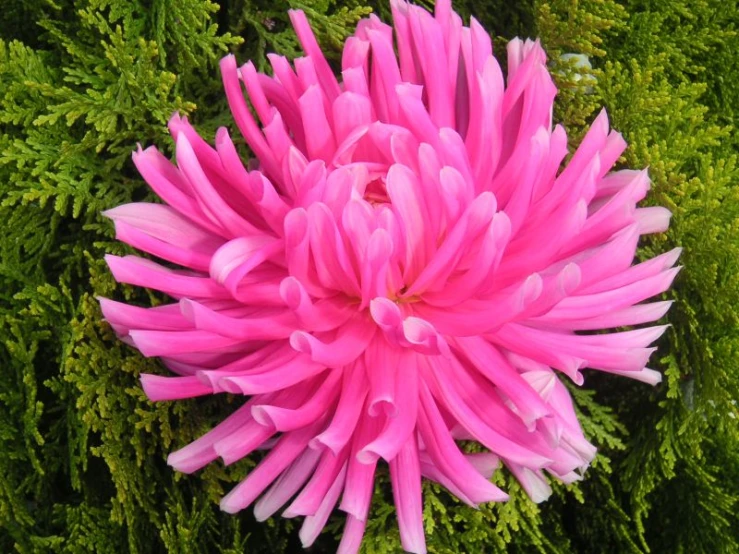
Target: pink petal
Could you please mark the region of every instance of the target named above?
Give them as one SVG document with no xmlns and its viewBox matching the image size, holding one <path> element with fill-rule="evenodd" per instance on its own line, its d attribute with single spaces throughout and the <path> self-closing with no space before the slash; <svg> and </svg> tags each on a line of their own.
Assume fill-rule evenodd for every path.
<svg viewBox="0 0 739 554">
<path fill-rule="evenodd" d="M 424 534 L 420 467 L 417 448 L 415 441 L 406 441 L 397 455 L 390 462 L 390 473 L 394 499 L 397 510 L 401 541 L 404 550 L 418 554 L 425 554 L 426 550 Z"/>
<path fill-rule="evenodd" d="M 319 158 L 329 163 L 336 149 L 336 143 L 326 114 L 324 110 L 324 102 L 319 88 L 314 85 L 307 89 L 299 99 L 300 110 L 304 127 L 309 130 L 306 136 L 308 155 L 312 158 Z"/>
<path fill-rule="evenodd" d="M 348 514 L 340 543 L 336 554 L 357 554 L 360 548 L 366 525 L 366 521 L 355 517 L 351 514 Z"/>
<path fill-rule="evenodd" d="M 365 368 L 359 362 L 344 371 L 344 377 L 340 399 L 330 424 L 324 431 L 311 440 L 311 448 L 320 448 L 325 447 L 337 455 L 350 440 L 360 418 L 363 404 L 368 392 L 364 377 Z"/>
<path fill-rule="evenodd" d="M 255 404 L 252 408 L 252 414 L 255 420 L 263 425 L 272 427 L 281 432 L 290 431 L 308 425 L 324 415 L 335 399 L 335 394 L 338 390 L 341 376 L 340 372 L 334 371 L 329 373 L 321 385 L 313 394 L 307 402 L 298 408 L 291 409 L 263 404 Z"/>
<path fill-rule="evenodd" d="M 233 55 L 228 55 L 221 60 L 220 65 L 224 87 L 230 108 L 238 127 L 249 145 L 257 156 L 270 176 L 275 177 L 279 176 L 278 166 L 263 136 L 259 130 L 247 106 L 238 76 L 237 64 Z"/>
<path fill-rule="evenodd" d="M 204 384 L 194 376 L 176 377 L 164 377 L 156 375 L 146 374 L 141 374 L 141 380 L 142 386 L 147 397 L 152 401 L 176 400 L 212 394 L 214 389 Z"/>
<path fill-rule="evenodd" d="M 360 315 L 339 329 L 331 342 L 324 342 L 312 335 L 303 331 L 295 331 L 290 337 L 290 344 L 297 351 L 307 354 L 315 362 L 334 368 L 340 368 L 347 365 L 356 360 L 367 347 L 375 333 L 375 328 Z"/>
<path fill-rule="evenodd" d="M 254 508 L 255 519 L 261 522 L 269 518 L 283 506 L 303 485 L 310 476 L 318 462 L 321 454 L 308 448 L 280 477 L 264 495 L 259 499 Z"/>
<path fill-rule="evenodd" d="M 145 287 L 152 288 L 176 297 L 185 296 L 199 298 L 229 298 L 228 291 L 221 286 L 205 277 L 201 277 L 179 274 L 155 263 L 133 256 L 120 257 L 106 254 L 105 259 L 114 277 L 118 282 Z"/>
<path fill-rule="evenodd" d="M 307 548 L 312 545 L 324 527 L 336 504 L 344 486 L 346 471 L 346 467 L 344 465 L 331 486 L 322 498 L 320 505 L 314 514 L 307 516 L 304 521 L 299 534 L 303 548 Z"/>
<path fill-rule="evenodd" d="M 282 513 L 283 517 L 290 518 L 300 515 L 322 517 L 324 509 L 332 510 L 336 502 L 335 498 L 329 509 L 324 503 L 332 490 L 338 485 L 337 498 L 344 486 L 349 448 L 347 447 L 336 454 L 328 449 L 323 450 L 320 461 L 309 482 L 298 495 L 291 505 Z M 342 484 L 337 485 L 337 481 Z"/>
<path fill-rule="evenodd" d="M 296 33 L 303 49 L 307 55 L 311 57 L 315 65 L 319 80 L 325 94 L 332 100 L 340 94 L 340 88 L 334 76 L 333 72 L 325 58 L 317 42 L 303 11 L 299 10 L 289 10 L 288 13 Z"/>
<path fill-rule="evenodd" d="M 179 471 L 186 473 L 191 473 L 201 468 L 216 459 L 217 455 L 213 447 L 218 441 L 238 431 L 251 419 L 250 410 L 250 401 L 241 407 L 208 432 L 190 444 L 170 454 L 167 459 L 167 463 Z"/>
<path fill-rule="evenodd" d="M 224 240 L 209 233 L 181 216 L 170 207 L 158 204 L 130 203 L 102 213 L 113 220 L 116 226 L 116 238 L 135 247 L 172 262 L 199 270 L 207 269 L 211 256 Z"/>
<path fill-rule="evenodd" d="M 374 369 L 367 375 L 370 386 L 370 392 L 368 400 L 368 415 L 375 417 L 383 413 L 389 417 L 395 417 L 398 413 L 398 406 L 395 399 L 396 391 L 395 379 L 400 361 L 401 353 L 400 349 L 394 348 L 381 339 L 375 338 L 370 344 L 365 354 L 366 366 Z"/>
<path fill-rule="evenodd" d="M 386 414 L 384 427 L 371 442 L 363 446 L 357 454 L 358 460 L 363 463 L 376 463 L 379 457 L 389 461 L 395 458 L 402 449 L 408 442 L 413 440 L 413 434 L 416 426 L 418 405 L 418 382 L 419 378 L 415 354 L 404 353 L 401 358 L 396 369 L 395 388 L 395 399 L 397 403 L 397 414 Z"/>
<path fill-rule="evenodd" d="M 419 430 L 427 450 L 433 462 L 442 474 L 457 486 L 464 495 L 474 504 L 491 501 L 501 501 L 507 499 L 507 495 L 479 474 L 458 449 L 445 426 L 432 397 L 426 386 L 422 384 L 420 388 L 421 396 L 421 408 L 419 412 Z"/>
<path fill-rule="evenodd" d="M 168 331 L 192 329 L 192 325 L 180 313 L 179 305 L 172 304 L 151 308 L 141 308 L 118 302 L 109 299 L 98 297 L 104 318 L 113 325 L 124 328 L 127 334 L 129 329 L 140 328 Z"/>
<path fill-rule="evenodd" d="M 310 426 L 284 434 L 267 456 L 255 469 L 250 472 L 247 478 L 229 492 L 221 501 L 220 505 L 222 510 L 228 513 L 234 513 L 247 507 L 304 451 L 312 435 L 318 427 L 320 421 Z"/>
</svg>

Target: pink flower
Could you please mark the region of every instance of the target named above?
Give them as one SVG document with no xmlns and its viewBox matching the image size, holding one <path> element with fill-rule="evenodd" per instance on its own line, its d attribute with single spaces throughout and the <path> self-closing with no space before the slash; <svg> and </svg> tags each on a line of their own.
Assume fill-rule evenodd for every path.
<svg viewBox="0 0 739 554">
<path fill-rule="evenodd" d="M 220 503 L 223 510 L 234 513 L 254 503 L 257 519 L 264 520 L 286 506 L 283 517 L 306 516 L 299 536 L 306 547 L 316 539 L 336 504 L 348 517 L 339 552 L 357 552 L 370 506 L 375 471 L 380 460 L 388 462 L 403 548 L 424 553 L 421 476 L 437 481 L 470 506 L 508 498 L 488 479 L 502 461 L 536 503 L 548 498 L 550 477 L 566 482 L 577 481 L 596 453 L 583 434 L 561 374 L 581 385 L 585 367 L 656 384 L 661 375 L 645 365 L 665 325 L 603 334 L 596 331 L 655 321 L 665 314 L 670 302 L 640 303 L 665 291 L 675 276 L 679 249 L 632 266 L 639 235 L 665 231 L 671 214 L 663 208 L 636 208 L 650 186 L 646 171 L 609 171 L 627 145 L 601 112 L 566 167 L 567 137 L 562 126 L 551 126 L 555 90 L 539 42 L 514 40 L 509 44 L 507 84 L 493 55 L 489 36 L 474 19 L 466 28 L 447 0 L 438 1 L 435 15 L 397 0 L 393 4 L 394 30 L 373 16 L 361 22 L 343 50 L 341 83 L 335 78 L 301 11 L 289 14 L 306 55 L 293 61 L 271 54 L 274 77 L 257 73 L 251 62 L 239 68 L 231 55 L 221 61 L 224 86 L 235 121 L 259 162 L 246 169 L 226 128 L 219 129 L 213 149 L 177 114 L 169 122 L 176 144 L 176 166 L 153 147 L 133 153 L 137 169 L 166 204 L 131 203 L 108 211 L 120 240 L 183 269 L 177 270 L 134 256 L 106 258 L 117 281 L 162 291 L 176 302 L 148 310 L 101 298 L 103 314 L 119 335 L 146 356 L 158 356 L 177 377 L 142 375 L 143 388 L 151 401 L 173 400 L 225 392 L 247 396 L 245 404 L 203 437 L 168 456 L 170 466 L 191 473 L 220 457 L 227 465 L 262 447 L 270 452 Z M 477 440 L 488 452 L 465 455 L 454 441 Z M 260 123 L 255 122 L 242 87 Z"/>
</svg>

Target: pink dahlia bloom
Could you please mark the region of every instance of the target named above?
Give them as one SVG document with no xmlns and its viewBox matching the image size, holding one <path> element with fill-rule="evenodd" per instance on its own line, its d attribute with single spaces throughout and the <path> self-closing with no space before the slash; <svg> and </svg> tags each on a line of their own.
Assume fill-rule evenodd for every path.
<svg viewBox="0 0 739 554">
<path fill-rule="evenodd" d="M 226 128 L 218 130 L 214 147 L 205 142 L 184 118 L 174 115 L 169 125 L 176 144 L 176 165 L 152 147 L 133 153 L 136 167 L 165 204 L 132 203 L 109 211 L 119 239 L 170 264 L 166 266 L 136 256 L 106 258 L 117 281 L 158 290 L 174 298 L 174 303 L 149 309 L 101 299 L 103 314 L 119 335 L 146 356 L 159 357 L 176 376 L 142 375 L 143 390 L 154 402 L 221 393 L 244 395 L 246 403 L 208 433 L 167 458 L 176 470 L 192 473 L 219 457 L 228 465 L 261 448 L 270 452 L 220 503 L 223 510 L 234 513 L 254 503 L 256 518 L 305 516 L 300 536 L 306 547 L 315 540 L 336 505 L 348 515 L 339 552 L 357 552 L 365 528 L 378 462 L 388 462 L 403 548 L 424 553 L 421 477 L 438 482 L 470 506 L 508 498 L 489 478 L 502 462 L 536 503 L 548 497 L 550 477 L 567 482 L 578 480 L 597 450 L 584 437 L 561 375 L 581 385 L 583 369 L 599 370 L 655 384 L 661 376 L 645 365 L 665 325 L 602 334 L 602 330 L 656 321 L 668 310 L 669 302 L 641 303 L 667 289 L 676 274 L 677 250 L 632 266 L 639 235 L 666 230 L 670 213 L 660 207 L 636 208 L 650 186 L 646 171 L 610 171 L 626 144 L 601 112 L 566 167 L 567 137 L 563 127 L 551 125 L 555 90 L 539 42 L 514 40 L 509 44 L 507 81 L 493 55 L 489 36 L 474 19 L 466 28 L 447 0 L 438 1 L 434 15 L 398 0 L 393 3 L 394 28 L 370 16 L 345 43 L 340 82 L 324 58 L 302 11 L 289 14 L 306 55 L 293 61 L 271 54 L 273 76 L 259 74 L 250 62 L 239 68 L 233 55 L 221 60 L 224 87 L 236 124 L 257 158 L 246 169 Z M 461 439 L 477 441 L 487 452 L 467 455 L 455 443 Z"/>
</svg>

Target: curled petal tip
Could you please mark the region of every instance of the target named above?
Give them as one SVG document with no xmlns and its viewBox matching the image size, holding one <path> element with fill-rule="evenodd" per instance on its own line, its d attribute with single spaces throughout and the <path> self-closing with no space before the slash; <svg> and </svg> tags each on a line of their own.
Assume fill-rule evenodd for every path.
<svg viewBox="0 0 739 554">
<path fill-rule="evenodd" d="M 220 389 L 226 392 L 233 394 L 244 394 L 237 382 L 227 377 L 218 380 L 218 385 Z"/>
<path fill-rule="evenodd" d="M 377 462 L 380 458 L 379 454 L 371 450 L 363 449 L 356 454 L 356 458 L 359 463 L 366 465 L 373 464 Z"/>
<path fill-rule="evenodd" d="M 396 303 L 387 298 L 379 297 L 370 301 L 370 312 L 374 321 L 382 326 L 392 326 L 400 324 L 401 320 L 401 314 L 400 309 Z"/>
<path fill-rule="evenodd" d="M 376 417 L 384 414 L 387 418 L 393 418 L 397 417 L 400 411 L 398 407 L 392 398 L 388 397 L 384 398 L 375 399 L 370 405 L 368 409 L 369 416 Z"/>
<path fill-rule="evenodd" d="M 261 425 L 266 426 L 270 426 L 274 427 L 274 420 L 270 417 L 268 407 L 264 406 L 257 405 L 252 407 L 251 410 L 252 417 Z"/>
<path fill-rule="evenodd" d="M 300 304 L 303 294 L 303 290 L 302 286 L 296 278 L 291 276 L 284 279 L 283 280 L 280 285 L 280 295 L 282 299 L 290 309 L 295 310 Z"/>
<path fill-rule="evenodd" d="M 565 294 L 570 294 L 576 290 L 580 285 L 582 274 L 579 266 L 575 263 L 570 263 L 563 269 L 558 278 L 560 286 Z"/>
<path fill-rule="evenodd" d="M 220 145 L 230 140 L 230 134 L 228 128 L 224 126 L 222 126 L 217 129 L 215 137 L 216 145 Z"/>
<path fill-rule="evenodd" d="M 290 336 L 289 342 L 291 347 L 298 352 L 310 355 L 313 349 L 312 346 L 314 339 L 310 334 L 303 331 L 294 331 Z"/>
<path fill-rule="evenodd" d="M 522 307 L 526 307 L 540 297 L 543 291 L 543 279 L 539 273 L 533 273 L 527 277 L 521 290 L 521 299 Z"/>
</svg>

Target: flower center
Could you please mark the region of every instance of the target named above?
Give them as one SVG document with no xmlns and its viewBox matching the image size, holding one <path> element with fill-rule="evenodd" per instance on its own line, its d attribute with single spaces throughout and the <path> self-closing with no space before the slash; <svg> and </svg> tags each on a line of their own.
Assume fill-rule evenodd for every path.
<svg viewBox="0 0 739 554">
<path fill-rule="evenodd" d="M 385 177 L 378 177 L 367 183 L 364 195 L 364 199 L 372 205 L 389 204 L 390 200 L 386 190 Z"/>
</svg>

